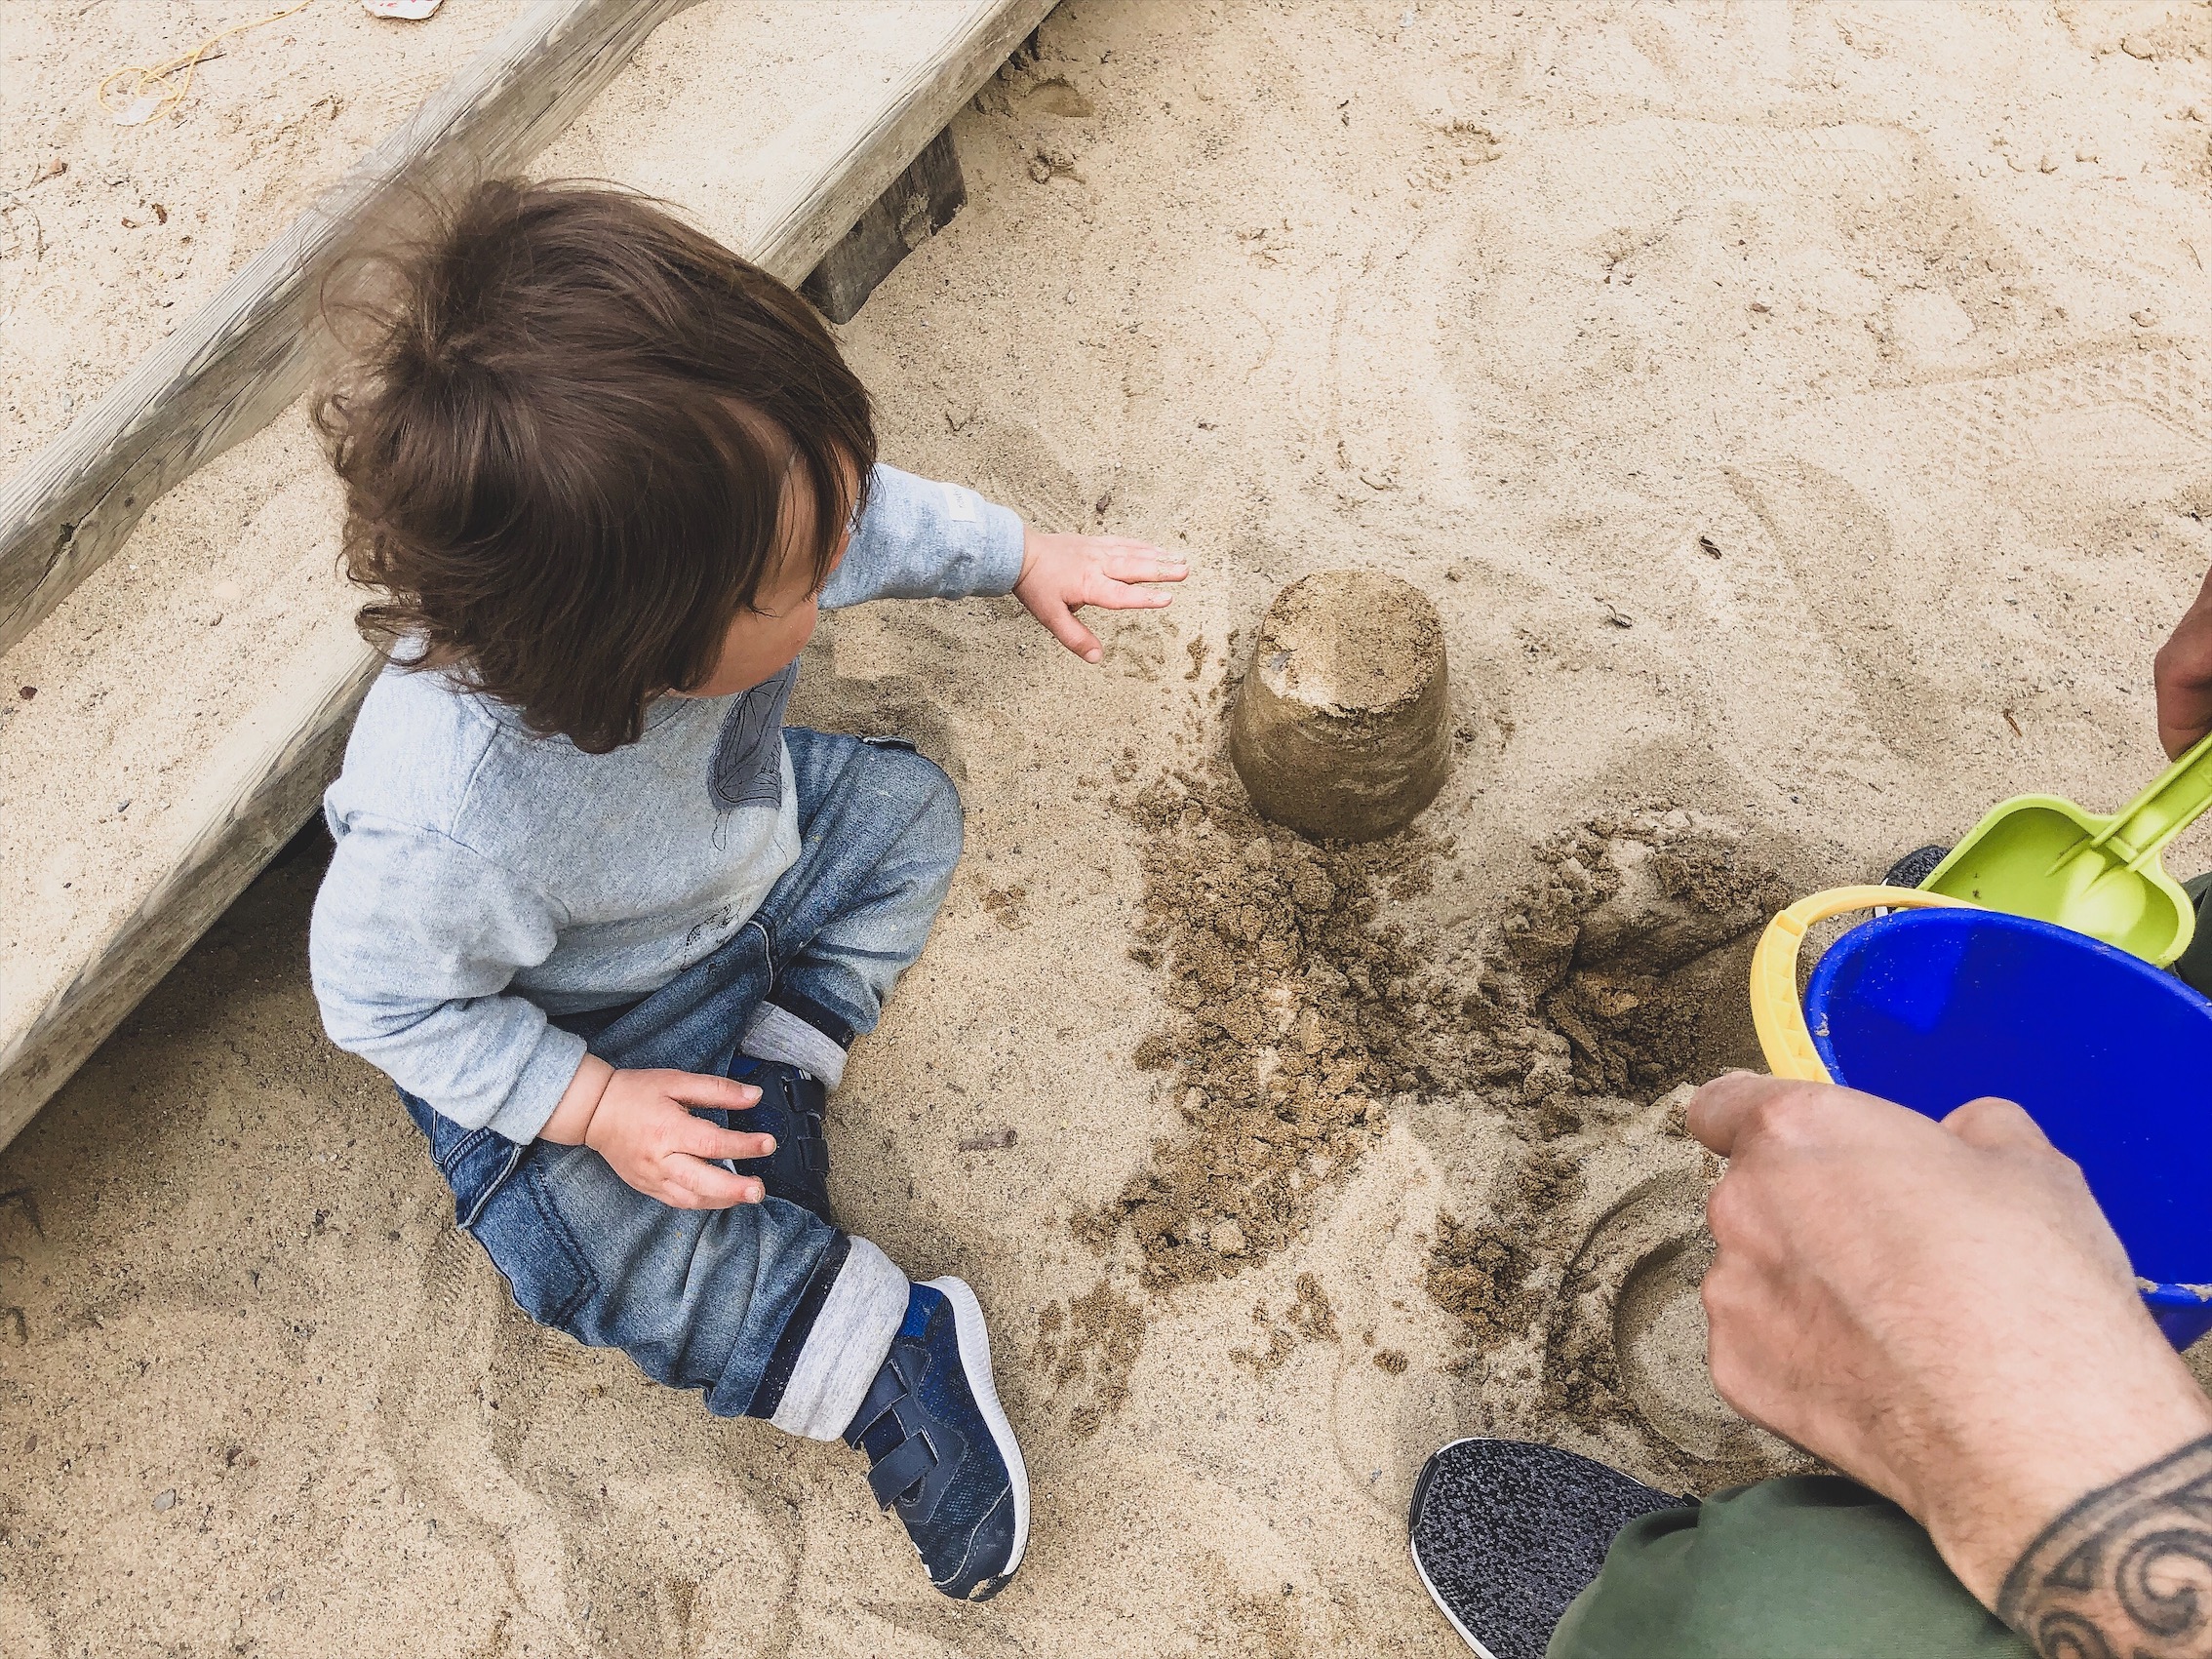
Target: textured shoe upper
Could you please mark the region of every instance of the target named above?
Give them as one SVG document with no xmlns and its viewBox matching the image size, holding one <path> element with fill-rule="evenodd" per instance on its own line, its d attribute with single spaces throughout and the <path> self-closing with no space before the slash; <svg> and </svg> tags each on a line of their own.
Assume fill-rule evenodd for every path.
<svg viewBox="0 0 2212 1659">
<path fill-rule="evenodd" d="M 1410 1544 L 1417 1567 L 1432 1596 L 1461 1635 L 1493 1659 L 1541 1659 L 1554 1629 L 1571 1600 L 1597 1576 L 1612 1539 L 1624 1524 L 1640 1516 L 1696 1501 L 1672 1497 L 1573 1452 L 1523 1442 L 1476 1439 L 1453 1442 L 1431 1457 L 1417 1480 L 1409 1514 Z"/>
<path fill-rule="evenodd" d="M 944 1295 L 928 1284 L 913 1287 L 906 1319 L 844 1439 L 870 1457 L 869 1481 L 880 1505 L 898 1514 L 937 1588 L 956 1598 L 980 1600 L 994 1593 L 1004 1581 L 1016 1530 L 1010 1473 L 977 1405 L 962 1360 L 952 1306 Z"/>
<path fill-rule="evenodd" d="M 1952 850 L 1949 847 L 1930 845 L 1914 849 L 1893 863 L 1883 877 L 1881 885 L 1912 889 L 1920 886 Z"/>
<path fill-rule="evenodd" d="M 753 1107 L 728 1114 L 730 1126 L 742 1131 L 773 1134 L 778 1148 L 768 1158 L 735 1162 L 736 1172 L 761 1178 L 768 1194 L 805 1207 L 822 1220 L 836 1225 L 827 1191 L 829 1157 L 825 1131 L 826 1092 L 822 1084 L 809 1073 L 785 1063 L 740 1056 L 729 1071 L 732 1079 L 761 1088 L 761 1099 Z"/>
</svg>

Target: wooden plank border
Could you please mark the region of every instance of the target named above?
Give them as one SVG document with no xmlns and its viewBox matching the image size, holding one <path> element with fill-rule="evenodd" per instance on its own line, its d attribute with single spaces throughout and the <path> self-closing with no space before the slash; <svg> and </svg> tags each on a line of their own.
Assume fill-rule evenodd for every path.
<svg viewBox="0 0 2212 1659">
<path fill-rule="evenodd" d="M 800 292 L 833 323 L 847 323 L 912 250 L 950 222 L 968 198 L 950 127 L 939 133 L 815 265 Z"/>
<path fill-rule="evenodd" d="M 154 890 L 121 921 L 76 974 L 0 1050 L 0 1146 L 5 1146 L 312 813 L 341 756 L 345 732 L 378 666 L 368 647 L 347 640 L 342 648 L 293 671 L 259 705 L 284 711 L 234 774 L 239 782 L 199 807 L 202 827 Z M 792 180 L 788 195 L 740 253 L 796 286 L 1047 16 L 1056 0 L 975 0 L 964 23 L 929 59 L 916 64 L 888 94 L 882 112 L 861 137 L 810 177 Z M 631 10 L 671 16 L 691 0 L 652 0 Z M 279 402 L 260 415 L 257 428 L 284 406 Z M 599 0 L 568 6 L 572 18 Z M 643 38 L 623 36 L 625 56 Z"/>
<path fill-rule="evenodd" d="M 0 652 L 14 645 L 121 545 L 151 502 L 197 467 L 258 430 L 304 389 L 324 360 L 316 306 L 324 278 L 346 254 L 357 222 L 396 206 L 408 190 L 520 168 L 565 129 L 612 80 L 651 30 L 696 0 L 538 0 L 226 284 L 216 296 L 46 449 L 0 486 Z"/>
</svg>

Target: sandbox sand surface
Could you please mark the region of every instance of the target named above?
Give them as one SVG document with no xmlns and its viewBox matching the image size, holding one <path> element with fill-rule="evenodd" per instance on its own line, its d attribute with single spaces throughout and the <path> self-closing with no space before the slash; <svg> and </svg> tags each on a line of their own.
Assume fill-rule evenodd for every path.
<svg viewBox="0 0 2212 1659">
<path fill-rule="evenodd" d="M 0 1651 L 904 1654 L 1458 1652 L 1403 1558 L 1402 1504 L 1422 1455 L 1456 1433 L 1523 1433 L 1598 1451 L 1643 1478 L 1701 1489 L 1787 1463 L 1705 1390 L 1694 1303 L 1704 1157 L 1675 1129 L 1678 1086 L 1740 1055 L 1743 935 L 1781 894 L 1861 879 L 2027 787 L 2116 804 L 2155 771 L 2148 658 L 2212 559 L 2211 7 L 1209 5 L 1073 2 L 955 128 L 972 199 L 845 331 L 900 465 L 971 482 L 1049 528 L 1101 527 L 1189 550 L 1196 572 L 1172 612 L 1111 622 L 1102 670 L 1068 657 L 1010 604 L 883 607 L 834 619 L 811 651 L 797 718 L 908 734 L 949 768 L 968 803 L 968 858 L 928 950 L 856 1057 L 836 1109 L 837 1201 L 916 1276 L 955 1270 L 979 1288 L 1035 1483 L 1034 1541 L 1021 1578 L 980 1608 L 935 1599 L 845 1452 L 725 1422 L 514 1312 L 379 1079 L 321 1042 L 301 958 L 313 846 L 269 874 L 0 1161 Z M 1411 837 L 1362 851 L 1317 850 L 1250 820 L 1218 759 L 1238 647 L 1284 581 L 1345 565 L 1392 570 L 1435 598 L 1455 674 L 1456 769 Z M 2200 832 L 2169 863 L 2212 862 Z"/>
</svg>

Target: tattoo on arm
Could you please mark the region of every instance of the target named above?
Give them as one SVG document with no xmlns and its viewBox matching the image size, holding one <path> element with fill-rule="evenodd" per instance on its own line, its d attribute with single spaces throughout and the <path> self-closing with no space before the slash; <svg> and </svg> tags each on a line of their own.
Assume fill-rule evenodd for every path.
<svg viewBox="0 0 2212 1659">
<path fill-rule="evenodd" d="M 1999 1593 L 1995 1613 L 2048 1659 L 2205 1659 L 2212 1654 L 2212 1437 L 2207 1437 L 2078 1501 L 2049 1525 L 2012 1568 Z"/>
</svg>

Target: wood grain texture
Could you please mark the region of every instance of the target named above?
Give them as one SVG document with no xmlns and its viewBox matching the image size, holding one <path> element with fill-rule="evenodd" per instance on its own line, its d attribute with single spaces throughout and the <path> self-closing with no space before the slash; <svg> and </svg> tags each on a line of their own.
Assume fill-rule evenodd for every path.
<svg viewBox="0 0 2212 1659">
<path fill-rule="evenodd" d="M 325 357 L 317 307 L 326 276 L 343 260 L 359 224 L 396 212 L 414 189 L 520 167 L 569 125 L 614 75 L 652 29 L 696 0 L 539 0 L 220 290 L 213 299 L 49 447 L 0 486 L 0 652 L 16 643 L 122 544 L 152 500 L 198 466 L 259 429 L 303 390 Z"/>
<path fill-rule="evenodd" d="M 928 59 L 917 63 L 889 93 L 872 124 L 810 179 L 801 181 L 764 227 L 748 256 L 788 283 L 797 285 L 1048 14 L 1056 0 L 976 0 L 960 25 Z"/>
<path fill-rule="evenodd" d="M 950 222 L 968 198 L 950 127 L 943 129 L 813 268 L 800 292 L 834 324 L 849 322 L 870 296 L 911 251 Z"/>
<path fill-rule="evenodd" d="M 295 670 L 261 699 L 261 707 L 283 710 L 228 773 L 236 782 L 198 808 L 204 822 L 150 894 L 107 933 L 66 984 L 13 1030 L 0 1033 L 0 1147 L 6 1144 L 311 814 L 339 762 L 346 732 L 378 664 L 368 647 L 350 641 Z M 883 92 L 881 108 L 858 136 L 790 179 L 788 190 L 739 251 L 784 280 L 797 284 L 1050 11 L 1053 0 L 976 0 L 947 24 L 935 47 Z M 625 16 L 671 16 L 691 0 L 640 0 Z M 642 39 L 642 32 L 620 36 L 624 56 Z M 561 9 L 573 19 L 594 6 L 573 3 Z M 258 426 L 284 406 L 281 401 L 254 418 Z M 242 424 L 223 441 L 235 442 L 253 428 Z M 243 408 L 250 394 L 236 388 L 229 396 Z M 305 367 L 285 370 L 304 385 Z M 132 521 L 151 497 L 139 496 Z M 242 662 L 242 675 L 264 667 Z"/>
<path fill-rule="evenodd" d="M 380 664 L 364 645 L 331 666 L 320 682 L 299 687 L 317 700 L 256 756 L 243 784 L 220 801 L 158 887 L 120 922 L 104 946 L 0 1051 L 0 1146 L 4 1146 L 179 959 L 298 829 L 337 767 L 352 716 Z"/>
</svg>

